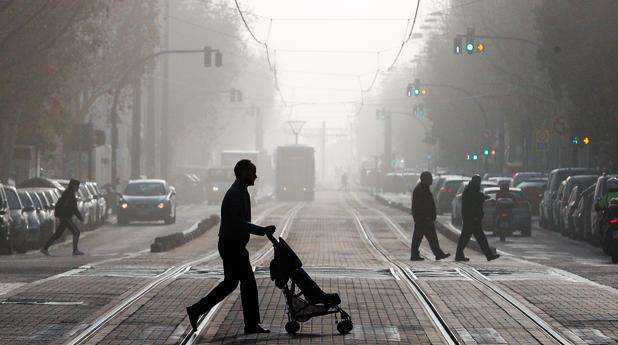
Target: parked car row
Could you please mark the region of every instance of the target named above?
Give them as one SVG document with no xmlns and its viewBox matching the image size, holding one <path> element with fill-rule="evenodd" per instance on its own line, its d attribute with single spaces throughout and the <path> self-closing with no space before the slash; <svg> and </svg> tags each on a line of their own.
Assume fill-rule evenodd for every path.
<svg viewBox="0 0 618 345">
<path fill-rule="evenodd" d="M 41 247 L 54 231 L 56 224 L 56 219 L 54 215 L 54 207 L 64 187 L 68 184 L 68 180 L 54 180 L 32 179 L 19 188 L 7 185 L 0 185 L 0 254 L 23 253 L 30 249 L 37 249 Z M 81 184 L 77 197 L 79 209 L 85 220 L 80 228 L 84 231 L 94 229 L 104 223 L 107 217 L 107 206 L 104 196 L 96 182 L 86 182 Z"/>
<path fill-rule="evenodd" d="M 566 168 L 564 169 L 556 169 L 551 172 L 547 190 L 539 208 L 541 216 L 540 222 L 541 226 L 561 233 L 566 236 L 580 240 L 584 240 L 596 245 L 601 243 L 601 224 L 602 212 L 597 210 L 597 204 L 608 191 L 606 183 L 610 178 L 618 176 L 614 174 L 602 174 L 594 170 L 584 169 Z"/>
</svg>

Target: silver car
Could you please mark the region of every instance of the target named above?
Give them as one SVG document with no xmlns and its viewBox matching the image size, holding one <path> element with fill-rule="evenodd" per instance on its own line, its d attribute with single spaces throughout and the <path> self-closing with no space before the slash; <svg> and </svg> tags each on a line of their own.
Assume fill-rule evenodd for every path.
<svg viewBox="0 0 618 345">
<path fill-rule="evenodd" d="M 174 188 L 167 185 L 166 180 L 160 180 L 151 179 L 147 180 L 130 180 L 120 198 L 117 211 L 117 219 L 118 225 L 125 225 L 132 221 L 149 221 L 162 220 L 167 224 L 175 223 L 176 219 L 176 192 Z"/>
</svg>

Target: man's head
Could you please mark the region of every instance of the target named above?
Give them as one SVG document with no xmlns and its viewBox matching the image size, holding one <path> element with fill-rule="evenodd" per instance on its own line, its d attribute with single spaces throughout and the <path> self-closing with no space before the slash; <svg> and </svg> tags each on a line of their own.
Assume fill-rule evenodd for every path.
<svg viewBox="0 0 618 345">
<path fill-rule="evenodd" d="M 469 183 L 476 188 L 479 189 L 481 184 L 481 179 L 480 175 L 476 174 L 477 175 L 473 175 Z"/>
<path fill-rule="evenodd" d="M 236 180 L 240 182 L 243 186 L 252 186 L 257 178 L 256 171 L 256 167 L 250 160 L 245 159 L 238 161 L 234 168 L 234 172 L 236 177 Z"/>
<path fill-rule="evenodd" d="M 71 179 L 69 182 L 68 187 L 68 189 L 74 192 L 77 192 L 79 188 L 80 184 L 80 181 L 75 179 Z"/>
<path fill-rule="evenodd" d="M 428 186 L 432 185 L 433 181 L 433 179 L 432 175 L 429 171 L 425 171 L 421 173 L 420 177 L 421 183 L 422 183 Z"/>
</svg>

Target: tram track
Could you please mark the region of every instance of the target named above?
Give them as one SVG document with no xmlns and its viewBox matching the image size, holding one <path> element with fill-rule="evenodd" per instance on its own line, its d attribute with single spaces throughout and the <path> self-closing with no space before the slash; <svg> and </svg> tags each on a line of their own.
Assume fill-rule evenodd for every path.
<svg viewBox="0 0 618 345">
<path fill-rule="evenodd" d="M 479 288 L 483 287 L 487 293 L 492 293 L 510 305 L 519 313 L 523 315 L 540 329 L 550 338 L 558 344 L 574 344 L 516 298 L 501 288 L 486 277 L 469 264 L 461 263 L 454 263 L 459 269 L 463 276 L 476 283 Z M 408 246 L 411 244 L 411 236 L 406 235 L 405 231 L 385 213 L 379 209 L 368 207 L 355 193 L 351 193 L 354 200 L 360 207 L 374 211 L 387 224 L 389 228 L 401 242 Z M 511 315 L 514 310 L 507 310 L 501 307 L 507 314 Z M 425 257 L 430 257 L 430 254 L 421 248 Z M 441 262 L 435 262 L 441 266 L 445 266 L 448 264 Z M 411 270 L 406 266 L 405 272 L 412 274 Z"/>
<path fill-rule="evenodd" d="M 196 259 L 184 262 L 171 267 L 155 277 L 149 282 L 127 297 L 119 302 L 109 310 L 95 320 L 83 330 L 69 340 L 64 344 L 71 345 L 76 345 L 85 344 L 102 329 L 125 310 L 162 284 L 175 280 L 190 270 L 192 266 L 210 261 L 217 257 L 218 251 L 214 249 Z M 255 220 L 256 223 L 260 223 L 274 211 L 284 206 L 284 204 L 277 204 L 261 212 Z M 284 232 L 290 222 L 290 217 L 303 205 L 297 205 L 288 210 L 282 221 L 283 227 L 280 232 Z M 268 242 L 260 251 L 261 254 L 256 259 L 263 259 L 269 252 L 263 248 L 271 244 Z"/>
<path fill-rule="evenodd" d="M 215 306 L 205 315 L 198 320 L 198 330 L 190 332 L 183 337 L 179 344 L 184 345 L 188 345 L 195 344 L 198 340 L 201 334 L 215 317 L 221 306 L 228 299 L 226 298 Z M 304 205 L 303 203 L 299 203 L 287 212 L 280 226 L 280 231 L 277 237 L 286 238 L 289 227 L 297 213 Z M 250 260 L 255 271 L 255 266 L 271 254 L 273 250 L 272 244 L 268 242 L 255 253 Z"/>
</svg>

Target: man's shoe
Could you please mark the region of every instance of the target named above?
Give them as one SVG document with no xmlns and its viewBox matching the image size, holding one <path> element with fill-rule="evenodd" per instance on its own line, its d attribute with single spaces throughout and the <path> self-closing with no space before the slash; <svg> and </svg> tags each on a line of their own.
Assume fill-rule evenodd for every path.
<svg viewBox="0 0 618 345">
<path fill-rule="evenodd" d="M 192 311 L 191 307 L 186 307 L 186 311 L 189 319 L 190 324 L 193 330 L 193 331 L 197 331 L 199 318 L 200 315 Z"/>
<path fill-rule="evenodd" d="M 449 253 L 443 253 L 439 255 L 438 255 L 435 257 L 436 261 L 444 259 L 450 257 L 451 254 Z"/>
<path fill-rule="evenodd" d="M 245 327 L 245 334 L 265 333 L 270 333 L 270 330 L 262 327 L 262 326 L 258 324 L 253 326 L 247 327 Z"/>
<path fill-rule="evenodd" d="M 424 261 L 425 259 L 423 257 L 417 256 L 411 256 L 410 260 L 413 261 Z"/>
<path fill-rule="evenodd" d="M 84 255 L 84 253 L 78 250 L 74 250 L 76 251 L 73 251 L 73 255 L 77 256 L 80 255 Z"/>
<path fill-rule="evenodd" d="M 48 251 L 48 249 L 42 248 L 41 247 L 40 252 L 46 256 L 51 256 L 51 255 Z"/>
<path fill-rule="evenodd" d="M 498 254 L 492 254 L 488 256 L 487 257 L 487 261 L 491 261 L 499 258 L 501 256 Z"/>
<path fill-rule="evenodd" d="M 456 256 L 455 259 L 455 261 L 461 262 L 465 262 L 470 261 L 470 259 L 464 256 Z"/>
</svg>

